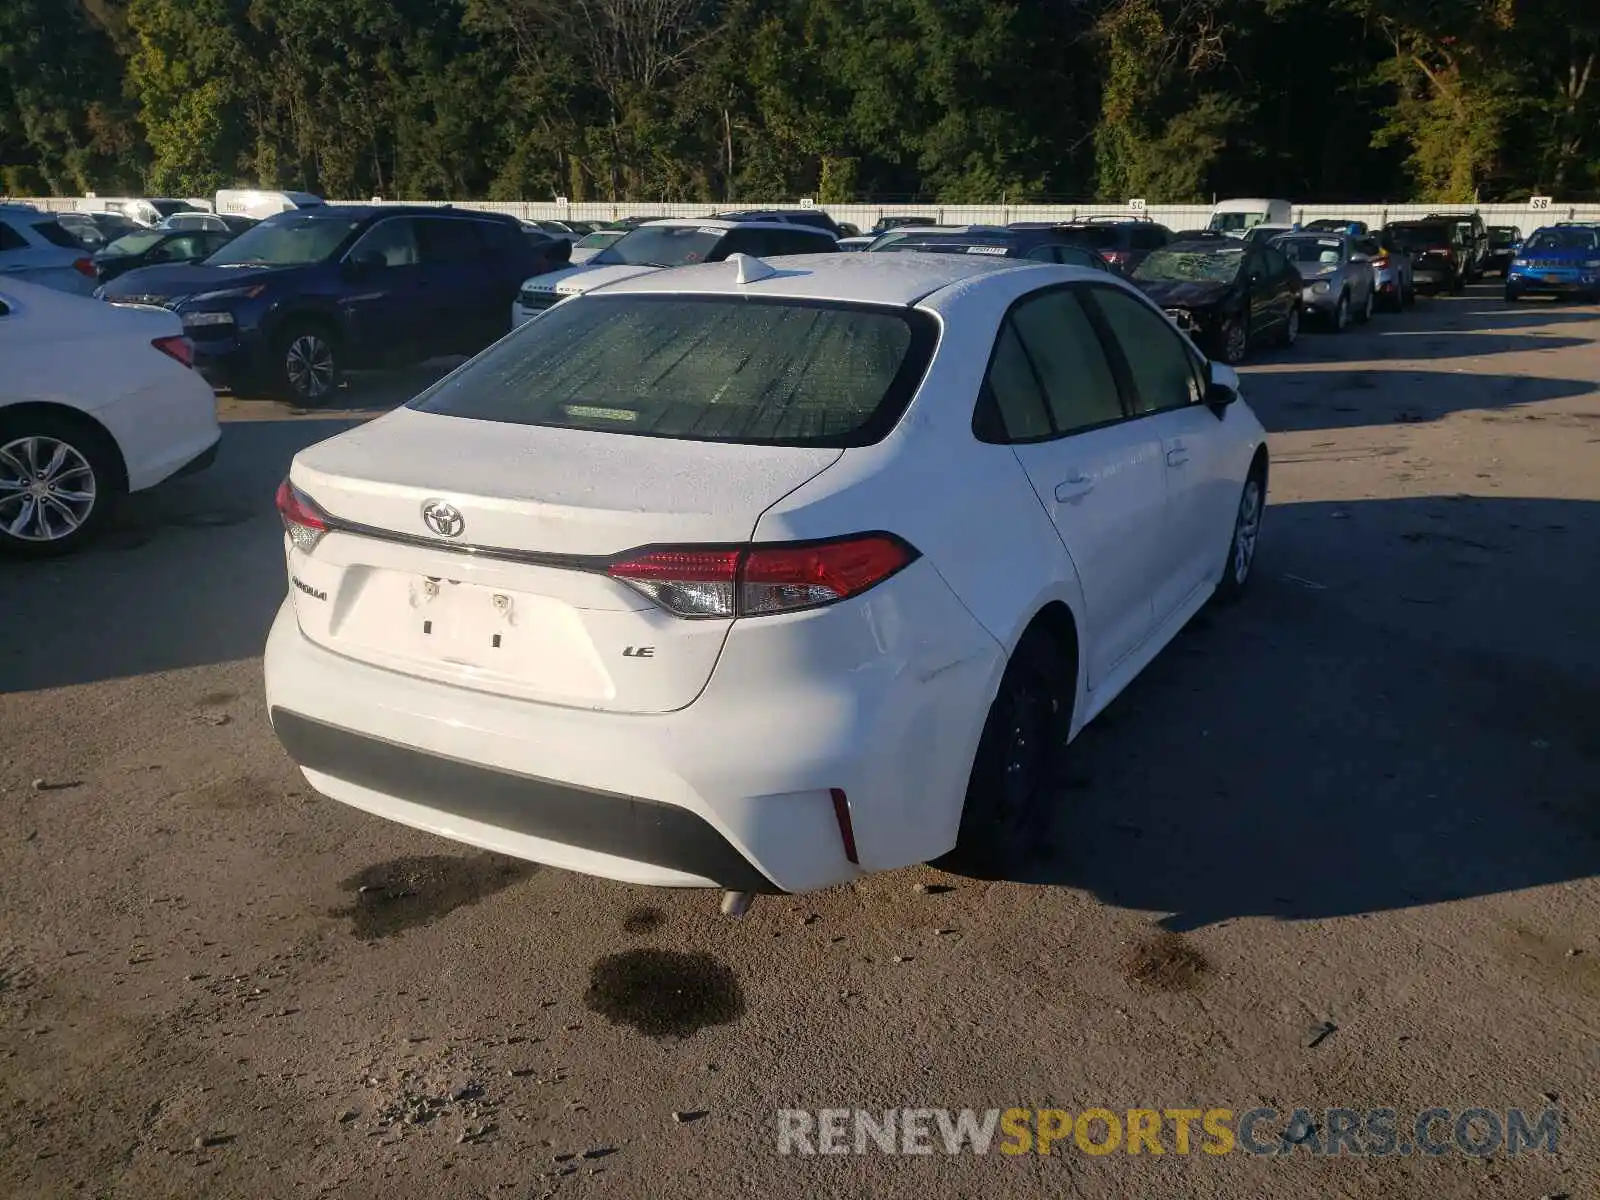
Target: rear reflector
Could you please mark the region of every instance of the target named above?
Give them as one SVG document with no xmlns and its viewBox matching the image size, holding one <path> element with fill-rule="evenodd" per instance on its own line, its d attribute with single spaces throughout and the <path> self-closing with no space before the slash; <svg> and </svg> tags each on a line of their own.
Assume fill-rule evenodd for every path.
<svg viewBox="0 0 1600 1200">
<path fill-rule="evenodd" d="M 91 258 L 83 257 L 75 260 L 73 266 L 79 273 L 90 278 L 97 278 L 98 274 Z"/>
<path fill-rule="evenodd" d="M 606 573 L 643 593 L 669 612 L 686 617 L 745 617 L 798 611 L 837 602 L 865 591 L 893 575 L 916 558 L 918 553 L 900 538 L 886 533 L 867 533 L 815 542 L 739 547 L 705 546 L 655 547 L 609 565 Z"/>
<path fill-rule="evenodd" d="M 189 338 L 185 336 L 169 336 L 153 340 L 152 345 L 157 349 L 187 367 L 193 368 L 194 358 L 194 348 Z"/>
<path fill-rule="evenodd" d="M 844 790 L 836 788 L 829 790 L 846 857 L 850 863 L 859 865 L 859 861 L 847 796 Z"/>
<path fill-rule="evenodd" d="M 277 490 L 275 501 L 286 532 L 294 545 L 304 552 L 310 552 L 327 532 L 327 518 L 310 498 L 293 486 L 286 477 Z"/>
</svg>

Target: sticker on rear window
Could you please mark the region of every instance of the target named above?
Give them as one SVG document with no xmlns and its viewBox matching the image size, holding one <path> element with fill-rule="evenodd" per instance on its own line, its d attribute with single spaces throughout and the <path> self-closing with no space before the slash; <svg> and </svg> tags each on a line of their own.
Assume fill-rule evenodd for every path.
<svg viewBox="0 0 1600 1200">
<path fill-rule="evenodd" d="M 632 410 L 580 405 L 565 405 L 562 410 L 571 418 L 581 420 L 585 419 L 630 422 L 638 420 L 638 413 Z"/>
<path fill-rule="evenodd" d="M 979 254 L 1001 256 L 1005 256 L 1008 248 L 999 246 L 986 246 L 974 245 L 967 247 L 965 253 L 970 254 Z"/>
<path fill-rule="evenodd" d="M 696 230 L 697 233 L 720 237 L 727 231 L 719 228 L 711 227 L 701 227 Z"/>
</svg>

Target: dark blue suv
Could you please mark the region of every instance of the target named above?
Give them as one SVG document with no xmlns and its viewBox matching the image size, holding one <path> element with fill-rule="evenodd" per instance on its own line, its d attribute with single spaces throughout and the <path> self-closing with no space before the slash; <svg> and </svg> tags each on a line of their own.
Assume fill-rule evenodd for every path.
<svg viewBox="0 0 1600 1200">
<path fill-rule="evenodd" d="M 300 404 L 322 401 L 338 386 L 343 369 L 395 365 L 443 354 L 474 353 L 510 330 L 510 311 L 521 281 L 549 267 L 541 248 L 548 239 L 527 234 L 511 216 L 438 207 L 329 205 L 274 215 L 229 243 L 201 264 L 136 269 L 107 284 L 99 293 L 106 301 L 157 305 L 176 311 L 195 347 L 196 367 L 216 386 L 261 385 Z"/>
</svg>

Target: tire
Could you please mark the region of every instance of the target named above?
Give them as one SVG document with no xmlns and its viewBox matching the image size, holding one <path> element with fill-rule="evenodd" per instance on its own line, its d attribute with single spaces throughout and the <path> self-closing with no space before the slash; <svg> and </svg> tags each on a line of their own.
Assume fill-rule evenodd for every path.
<svg viewBox="0 0 1600 1200">
<path fill-rule="evenodd" d="M 1278 339 L 1281 346 L 1285 348 L 1293 348 L 1298 342 L 1301 324 L 1301 317 L 1299 305 L 1297 302 L 1291 309 L 1284 323 L 1283 330 Z"/>
<path fill-rule="evenodd" d="M 1521 298 L 1520 293 L 1512 288 L 1508 287 L 1504 291 L 1504 301 L 1509 304 L 1518 302 Z"/>
<path fill-rule="evenodd" d="M 1355 317 L 1356 322 L 1360 324 L 1367 324 L 1372 318 L 1375 306 L 1375 297 L 1373 289 L 1369 289 L 1364 304 Z"/>
<path fill-rule="evenodd" d="M 1237 365 L 1243 362 L 1248 355 L 1249 339 L 1249 330 L 1245 319 L 1241 317 L 1229 317 L 1225 319 L 1217 339 L 1219 355 L 1223 361 L 1231 365 Z"/>
<path fill-rule="evenodd" d="M 1351 323 L 1350 306 L 1348 293 L 1341 293 L 1332 316 L 1330 319 L 1332 331 L 1336 333 L 1343 333 Z"/>
<path fill-rule="evenodd" d="M 282 399 L 304 406 L 313 406 L 326 403 L 337 391 L 342 377 L 342 351 L 337 340 L 323 324 L 306 321 L 291 321 L 275 336 L 269 368 L 271 389 Z"/>
<path fill-rule="evenodd" d="M 121 456 L 110 436 L 88 420 L 57 412 L 38 412 L 7 416 L 0 412 L 0 555 L 23 558 L 45 558 L 71 553 L 90 541 L 110 514 L 123 480 Z"/>
<path fill-rule="evenodd" d="M 1077 670 L 1070 656 L 1050 633 L 1036 626 L 1024 634 L 1009 661 L 988 714 L 973 761 L 956 847 L 939 862 L 944 867 L 985 878 L 1012 878 L 1048 850 L 1052 807 L 1048 802 L 1070 729 Z"/>
<path fill-rule="evenodd" d="M 1241 491 L 1241 497 L 1221 579 L 1212 598 L 1219 603 L 1232 603 L 1242 596 L 1253 576 L 1253 570 L 1265 508 L 1266 494 L 1264 469 L 1258 464 L 1253 466 Z"/>
<path fill-rule="evenodd" d="M 1452 279 L 1449 286 L 1449 292 L 1453 295 L 1459 295 L 1463 293 L 1465 289 L 1466 283 L 1462 274 L 1458 273 Z"/>
</svg>

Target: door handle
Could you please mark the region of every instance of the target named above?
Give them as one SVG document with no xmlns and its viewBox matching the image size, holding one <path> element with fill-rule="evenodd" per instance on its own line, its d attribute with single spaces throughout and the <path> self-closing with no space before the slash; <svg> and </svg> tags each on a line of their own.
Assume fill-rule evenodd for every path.
<svg viewBox="0 0 1600 1200">
<path fill-rule="evenodd" d="M 1166 460 L 1168 466 L 1176 468 L 1186 465 L 1190 460 L 1185 447 L 1178 446 L 1167 451 Z"/>
<path fill-rule="evenodd" d="M 1054 492 L 1057 503 L 1076 504 L 1088 495 L 1095 488 L 1095 481 L 1088 477 L 1079 475 L 1056 485 Z"/>
</svg>

